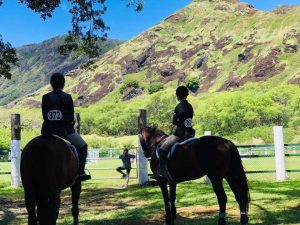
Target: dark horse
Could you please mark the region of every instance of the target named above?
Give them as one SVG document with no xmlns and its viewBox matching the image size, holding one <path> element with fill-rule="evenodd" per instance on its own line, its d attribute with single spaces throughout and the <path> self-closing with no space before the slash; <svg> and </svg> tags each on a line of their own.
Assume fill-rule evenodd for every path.
<svg viewBox="0 0 300 225">
<path fill-rule="evenodd" d="M 226 225 L 225 217 L 227 197 L 223 187 L 223 177 L 227 181 L 234 194 L 239 206 L 241 215 L 240 220 L 242 225 L 248 224 L 248 217 L 247 215 L 250 198 L 248 183 L 237 148 L 232 142 L 223 138 L 215 136 L 204 136 L 178 147 L 171 159 L 167 163 L 167 168 L 169 173 L 173 179 L 173 182 L 169 182 L 168 179 L 156 177 L 159 186 L 160 186 L 164 199 L 167 225 L 173 225 L 176 217 L 176 208 L 175 204 L 176 194 L 176 184 L 185 181 L 197 179 L 205 175 L 207 175 L 211 181 L 213 188 L 218 200 L 219 208 L 219 218 L 218 225 Z M 146 127 L 142 129 L 139 137 L 142 148 L 146 157 L 151 157 L 150 166 L 153 173 L 157 174 L 158 160 L 156 153 L 156 147 L 168 136 L 162 131 L 152 127 Z M 169 183 L 169 191 L 167 186 Z"/>
<path fill-rule="evenodd" d="M 37 225 L 38 220 L 40 225 L 55 225 L 58 217 L 60 204 L 60 198 L 61 190 L 71 186 L 72 194 L 72 212 L 74 220 L 74 225 L 78 224 L 78 220 L 79 210 L 78 205 L 81 189 L 81 182 L 76 179 L 78 171 L 78 162 L 75 155 L 69 148 L 66 143 L 58 138 L 49 136 L 49 137 L 38 136 L 30 141 L 26 146 L 22 152 L 21 159 L 21 176 L 25 194 L 25 203 L 28 214 L 28 225 Z M 36 212 L 36 206 L 37 208 L 37 215 Z"/>
</svg>

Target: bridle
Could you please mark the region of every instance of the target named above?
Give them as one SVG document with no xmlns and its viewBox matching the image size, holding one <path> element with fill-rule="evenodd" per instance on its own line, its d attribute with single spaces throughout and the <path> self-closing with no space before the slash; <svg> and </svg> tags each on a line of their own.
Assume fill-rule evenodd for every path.
<svg viewBox="0 0 300 225">
<path fill-rule="evenodd" d="M 151 151 L 156 150 L 157 146 L 159 146 L 160 143 L 164 141 L 167 137 L 167 135 L 164 135 L 160 137 L 158 141 L 154 142 L 153 140 L 153 145 L 152 143 L 149 147 L 153 150 Z M 149 140 L 151 140 L 150 142 L 151 144 L 151 141 L 155 138 L 153 137 Z"/>
<path fill-rule="evenodd" d="M 140 135 L 143 137 L 145 145 L 146 145 L 149 151 L 150 155 L 154 152 L 159 145 L 161 143 L 166 139 L 168 135 L 164 134 L 157 140 L 154 139 L 158 137 L 155 134 L 156 128 L 152 128 L 151 130 L 147 130 L 147 131 L 149 134 L 149 136 L 148 137 L 143 135 Z"/>
</svg>

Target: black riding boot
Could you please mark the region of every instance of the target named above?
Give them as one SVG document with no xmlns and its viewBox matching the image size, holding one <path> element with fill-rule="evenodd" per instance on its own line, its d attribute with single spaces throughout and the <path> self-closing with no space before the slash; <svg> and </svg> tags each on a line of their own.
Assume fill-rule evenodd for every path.
<svg viewBox="0 0 300 225">
<path fill-rule="evenodd" d="M 165 167 L 166 165 L 167 151 L 160 149 L 159 152 L 159 160 L 158 175 L 164 177 L 166 176 L 166 167 Z"/>
<path fill-rule="evenodd" d="M 91 176 L 86 174 L 85 172 L 85 168 L 87 153 L 87 145 L 86 145 L 83 147 L 78 149 L 79 163 L 79 168 L 78 172 L 79 174 L 78 179 L 81 181 L 83 181 L 91 179 Z"/>
</svg>

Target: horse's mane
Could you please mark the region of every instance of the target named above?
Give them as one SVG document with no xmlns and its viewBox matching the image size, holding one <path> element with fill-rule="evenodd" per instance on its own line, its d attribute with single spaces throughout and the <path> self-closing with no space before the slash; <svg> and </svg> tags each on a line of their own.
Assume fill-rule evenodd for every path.
<svg viewBox="0 0 300 225">
<path fill-rule="evenodd" d="M 145 127 L 144 128 L 144 129 L 152 134 L 156 133 L 154 134 L 161 136 L 168 135 L 163 131 L 154 126 L 147 126 Z"/>
</svg>

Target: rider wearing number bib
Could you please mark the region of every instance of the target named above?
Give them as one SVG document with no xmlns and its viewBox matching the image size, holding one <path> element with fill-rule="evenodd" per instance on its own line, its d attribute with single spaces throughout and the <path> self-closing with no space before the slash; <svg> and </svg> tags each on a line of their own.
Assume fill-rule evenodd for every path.
<svg viewBox="0 0 300 225">
<path fill-rule="evenodd" d="M 176 106 L 173 117 L 172 121 L 173 125 L 177 126 L 175 131 L 172 135 L 168 136 L 164 142 L 162 144 L 159 151 L 159 162 L 158 175 L 161 176 L 165 176 L 165 167 L 168 150 L 173 144 L 187 137 L 187 136 L 194 135 L 194 129 L 192 128 L 193 108 L 192 106 L 186 99 L 189 93 L 187 87 L 183 86 L 179 86 L 176 90 L 176 94 L 177 98 L 180 103 Z"/>
<path fill-rule="evenodd" d="M 71 95 L 66 93 L 62 91 L 65 83 L 65 79 L 63 75 L 59 73 L 54 73 L 51 77 L 50 81 L 53 91 L 43 95 L 42 100 L 42 112 L 44 121 L 42 127 L 41 131 L 42 135 L 49 136 L 54 134 L 63 137 L 67 138 L 76 148 L 78 152 L 79 160 L 79 179 L 82 181 L 86 180 L 91 179 L 90 175 L 85 174 L 84 170 L 86 161 L 87 151 L 87 143 L 83 140 L 79 134 L 75 132 L 74 125 L 74 106 L 73 101 Z"/>
</svg>

